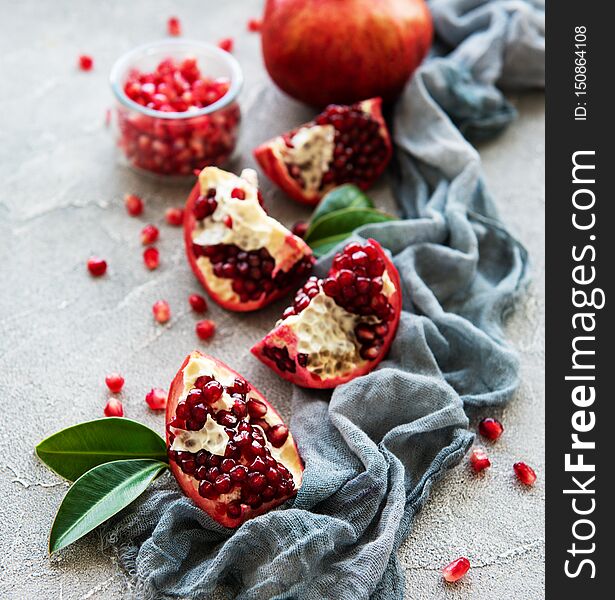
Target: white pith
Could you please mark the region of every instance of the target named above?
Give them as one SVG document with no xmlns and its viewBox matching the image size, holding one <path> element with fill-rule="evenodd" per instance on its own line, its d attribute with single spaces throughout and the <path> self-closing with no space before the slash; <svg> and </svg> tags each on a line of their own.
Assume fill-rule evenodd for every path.
<svg viewBox="0 0 615 600">
<path fill-rule="evenodd" d="M 172 450 L 196 452 L 201 448 L 223 457 L 229 439 L 226 433 L 225 428 L 219 425 L 208 415 L 205 425 L 200 431 L 186 431 L 178 429 L 171 430 L 176 436 L 171 447 Z M 221 365 L 200 354 L 193 353 L 183 370 L 183 390 L 178 402 L 184 401 L 199 376 L 210 375 L 225 387 L 233 385 L 236 374 L 227 370 Z M 290 432 L 286 441 L 280 448 L 273 447 L 264 434 L 266 445 L 274 459 L 281 463 L 291 472 L 296 489 L 300 486 L 302 478 L 300 462 L 297 456 L 292 434 Z M 213 446 L 216 452 L 201 444 L 209 434 L 205 431 L 210 421 L 215 424 L 217 433 L 221 431 L 224 437 L 224 449 Z M 233 401 L 225 391 L 220 399 L 213 406 L 217 409 L 230 409 Z M 270 407 L 264 418 L 271 427 L 284 422 Z M 225 499 L 232 500 L 240 494 L 235 490 L 228 494 L 220 496 L 220 500 Z M 248 393 L 247 398 L 254 397 L 260 400 L 262 396 L 252 393 Z M 179 434 L 182 439 L 178 442 L 182 447 L 175 447 Z M 198 482 L 195 478 L 194 485 L 198 489 Z M 251 420 L 248 415 L 247 420 Z"/>
<path fill-rule="evenodd" d="M 205 450 L 213 454 L 220 456 L 224 456 L 229 439 L 226 433 L 225 428 L 214 421 L 208 414 L 205 424 L 201 430 L 195 431 L 190 431 L 173 428 L 171 430 L 175 437 L 170 450 L 195 453 L 201 450 Z"/>
<path fill-rule="evenodd" d="M 296 353 L 303 353 L 309 357 L 306 369 L 321 378 L 343 377 L 367 361 L 359 355 L 360 345 L 354 333 L 356 325 L 361 322 L 371 324 L 378 321 L 374 316 L 361 316 L 350 313 L 336 303 L 334 299 L 326 295 L 320 286 L 320 293 L 312 298 L 309 305 L 297 315 L 292 315 L 278 322 L 276 327 L 287 327 L 292 331 L 296 340 Z M 386 270 L 382 274 L 383 286 L 382 292 L 388 299 L 395 291 L 395 287 Z M 277 345 L 282 346 L 286 343 L 281 338 Z M 276 345 L 275 335 L 271 341 Z"/>
<path fill-rule="evenodd" d="M 280 140 L 279 149 L 283 157 L 284 162 L 296 165 L 301 169 L 301 175 L 304 189 L 309 192 L 314 192 L 320 189 L 323 175 L 329 170 L 333 159 L 334 147 L 335 129 L 333 125 L 313 125 L 299 128 L 291 139 L 293 147 L 289 148 L 281 137 Z"/>
<path fill-rule="evenodd" d="M 280 223 L 267 215 L 258 200 L 258 185 L 256 172 L 252 169 L 244 169 L 240 177 L 215 167 L 206 167 L 199 175 L 200 190 L 203 195 L 211 188 L 216 188 L 217 207 L 213 214 L 198 222 L 192 233 L 193 242 L 202 246 L 222 244 L 233 244 L 245 251 L 266 248 L 275 262 L 274 274 L 280 269 L 287 271 L 303 256 L 304 252 L 301 246 L 292 250 L 286 243 L 286 239 L 291 233 Z M 212 290 L 223 301 L 236 300 L 239 296 L 232 290 L 232 279 L 215 277 L 211 263 L 208 257 L 199 257 L 196 262 Z M 234 188 L 241 188 L 245 193 L 245 199 L 232 198 L 231 193 Z M 232 218 L 232 228 L 225 225 L 226 216 Z"/>
</svg>

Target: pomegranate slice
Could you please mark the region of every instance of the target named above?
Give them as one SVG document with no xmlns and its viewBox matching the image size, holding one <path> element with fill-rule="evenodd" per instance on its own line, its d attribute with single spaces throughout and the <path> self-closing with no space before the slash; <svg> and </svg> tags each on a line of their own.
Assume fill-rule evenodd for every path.
<svg viewBox="0 0 615 600">
<path fill-rule="evenodd" d="M 297 294 L 292 305 L 284 311 L 283 317 L 269 334 L 252 348 L 253 354 L 284 378 L 298 385 L 311 388 L 332 388 L 373 370 L 386 354 L 396 333 L 400 317 L 402 301 L 399 275 L 395 267 L 378 243 L 371 239 L 364 244 L 352 242 L 336 255 L 327 278 L 320 280 L 312 276 Z"/>
<path fill-rule="evenodd" d="M 267 214 L 260 204 L 255 171 L 245 168 L 240 177 L 214 167 L 207 167 L 201 171 L 198 183 L 192 191 L 184 212 L 184 230 L 187 255 L 192 269 L 212 299 L 225 308 L 235 311 L 248 311 L 260 308 L 286 294 L 296 280 L 308 274 L 314 261 L 311 250 L 308 245 Z"/>
<path fill-rule="evenodd" d="M 345 183 L 352 183 L 363 189 L 368 189 L 383 172 L 391 157 L 392 151 L 390 137 L 381 112 L 381 98 L 373 98 L 350 106 L 330 105 L 312 121 L 266 142 L 254 150 L 254 155 L 268 177 L 279 186 L 292 198 L 305 204 L 314 205 L 332 188 Z"/>
<path fill-rule="evenodd" d="M 274 408 L 243 377 L 215 358 L 194 351 L 185 360 L 171 385 L 166 412 L 166 433 L 170 468 L 185 494 L 216 521 L 225 527 L 236 527 L 245 521 L 270 510 L 294 496 L 301 485 L 303 474 L 303 465 L 292 435 Z"/>
</svg>

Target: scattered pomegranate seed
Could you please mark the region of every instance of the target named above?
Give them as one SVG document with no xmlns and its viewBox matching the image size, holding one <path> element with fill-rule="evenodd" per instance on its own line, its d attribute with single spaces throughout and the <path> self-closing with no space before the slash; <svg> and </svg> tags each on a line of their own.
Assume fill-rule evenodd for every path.
<svg viewBox="0 0 615 600">
<path fill-rule="evenodd" d="M 496 418 L 487 417 L 480 422 L 478 427 L 480 435 L 489 440 L 494 441 L 498 439 L 502 434 L 504 430 L 503 426 Z"/>
<path fill-rule="evenodd" d="M 492 465 L 485 451 L 481 448 L 477 448 L 472 451 L 470 457 L 470 461 L 471 465 L 475 472 L 480 472 Z"/>
<path fill-rule="evenodd" d="M 122 389 L 125 381 L 123 377 L 118 373 L 110 373 L 105 379 L 106 384 L 109 390 L 113 393 L 119 393 Z"/>
<path fill-rule="evenodd" d="M 262 20 L 260 19 L 253 18 L 248 20 L 248 30 L 251 32 L 260 32 L 260 31 L 262 27 Z"/>
<path fill-rule="evenodd" d="M 532 486 L 535 482 L 537 478 L 535 471 L 530 466 L 523 462 L 518 462 L 512 465 L 518 480 L 525 485 Z"/>
<path fill-rule="evenodd" d="M 159 252 L 157 248 L 153 247 L 149 247 L 144 250 L 143 254 L 143 258 L 145 266 L 150 270 L 155 270 L 159 265 Z"/>
<path fill-rule="evenodd" d="M 189 296 L 189 302 L 192 309 L 193 310 L 198 313 L 202 313 L 206 311 L 208 307 L 207 308 L 207 303 L 204 297 L 197 294 L 193 294 Z"/>
<path fill-rule="evenodd" d="M 181 36 L 181 23 L 178 17 L 170 17 L 167 22 L 167 31 L 170 36 Z"/>
<path fill-rule="evenodd" d="M 203 340 L 207 340 L 214 334 L 215 330 L 215 322 L 208 320 L 204 320 L 197 322 L 195 329 L 198 337 Z"/>
<path fill-rule="evenodd" d="M 303 238 L 307 232 L 308 226 L 307 222 L 303 221 L 298 221 L 292 226 L 292 230 L 291 230 L 293 234 L 301 238 Z"/>
<path fill-rule="evenodd" d="M 79 56 L 78 61 L 78 65 L 80 69 L 84 71 L 88 71 L 92 70 L 93 66 L 93 59 L 91 56 L 83 54 Z"/>
<path fill-rule="evenodd" d="M 162 410 L 166 408 L 167 400 L 167 393 L 163 390 L 159 388 L 153 388 L 148 393 L 145 398 L 147 405 L 153 410 Z"/>
<path fill-rule="evenodd" d="M 444 579 L 448 582 L 455 582 L 462 578 L 470 569 L 470 563 L 468 559 L 464 557 L 461 557 L 453 561 L 442 570 L 443 575 Z"/>
<path fill-rule="evenodd" d="M 233 51 L 234 46 L 234 42 L 233 38 L 228 37 L 230 38 L 225 38 L 219 41 L 218 43 L 218 47 L 223 50 L 229 53 Z"/>
<path fill-rule="evenodd" d="M 120 417 L 124 416 L 123 406 L 121 402 L 116 398 L 110 398 L 107 403 L 104 409 L 104 415 L 107 417 Z"/>
<path fill-rule="evenodd" d="M 163 300 L 158 300 L 160 301 L 155 302 L 152 308 L 153 313 L 155 319 L 158 323 L 163 324 L 169 321 L 171 315 L 170 312 L 170 307 L 167 301 Z"/>
<path fill-rule="evenodd" d="M 151 224 L 148 224 L 142 229 L 141 234 L 141 241 L 143 245 L 148 245 L 152 244 L 156 242 L 159 236 L 159 231 L 157 227 Z"/>
<path fill-rule="evenodd" d="M 99 257 L 93 256 L 88 259 L 87 263 L 87 267 L 91 275 L 95 277 L 99 277 L 105 274 L 107 268 L 107 264 L 105 260 Z"/>
<path fill-rule="evenodd" d="M 143 203 L 142 199 L 138 196 L 134 194 L 126 194 L 124 198 L 125 205 L 126 209 L 130 216 L 136 217 L 140 215 L 143 211 Z"/>
<path fill-rule="evenodd" d="M 166 210 L 165 214 L 165 218 L 167 223 L 172 226 L 181 226 L 183 222 L 183 209 L 176 207 L 171 207 Z"/>
</svg>

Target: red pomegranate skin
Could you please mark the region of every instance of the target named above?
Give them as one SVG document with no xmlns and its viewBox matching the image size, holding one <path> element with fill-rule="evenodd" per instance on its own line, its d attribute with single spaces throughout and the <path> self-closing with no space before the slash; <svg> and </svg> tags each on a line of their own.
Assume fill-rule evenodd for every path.
<svg viewBox="0 0 615 600">
<path fill-rule="evenodd" d="M 261 34 L 264 61 L 271 78 L 284 92 L 297 99 L 317 107 L 322 107 L 330 103 L 348 104 L 380 95 L 387 104 L 399 96 L 410 76 L 425 57 L 431 45 L 433 30 L 431 15 L 424 0 L 296 0 L 267 0 Z"/>
</svg>

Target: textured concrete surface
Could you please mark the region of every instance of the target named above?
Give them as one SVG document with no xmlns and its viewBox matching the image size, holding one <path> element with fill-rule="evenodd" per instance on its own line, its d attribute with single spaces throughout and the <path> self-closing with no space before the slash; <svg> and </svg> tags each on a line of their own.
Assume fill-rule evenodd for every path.
<svg viewBox="0 0 615 600">
<path fill-rule="evenodd" d="M 186 36 L 212 41 L 227 35 L 236 36 L 236 55 L 245 68 L 247 84 L 241 97 L 245 118 L 237 167 L 252 164 L 249 150 L 265 138 L 299 122 L 310 113 L 275 90 L 262 70 L 257 35 L 245 32 L 246 18 L 260 14 L 260 1 L 174 2 L 164 0 L 99 2 L 0 0 L 0 67 L 5 92 L 0 100 L 0 270 L 3 284 L 0 299 L 0 397 L 2 402 L 0 476 L 0 598 L 112 599 L 130 596 L 125 578 L 101 551 L 96 533 L 51 560 L 45 550 L 51 519 L 67 487 L 35 460 L 32 449 L 39 440 L 65 426 L 101 415 L 106 399 L 104 374 L 119 369 L 127 380 L 122 397 L 127 415 L 163 431 L 162 417 L 148 411 L 142 398 L 150 387 L 167 385 L 185 354 L 199 345 L 234 365 L 268 394 L 287 416 L 289 387 L 249 357 L 247 349 L 279 315 L 280 304 L 255 315 L 233 315 L 213 306 L 210 313 L 220 329 L 210 345 L 199 344 L 193 332 L 195 318 L 187 307 L 186 296 L 199 288 L 184 259 L 179 231 L 163 224 L 164 208 L 184 202 L 188 187 L 163 185 L 128 172 L 116 164 L 112 141 L 103 116 L 111 101 L 106 78 L 113 61 L 130 47 L 164 36 L 167 15 L 180 14 Z M 543 97 L 537 94 L 513 99 L 521 117 L 500 139 L 480 147 L 488 182 L 505 219 L 530 250 L 535 279 L 526 299 L 508 325 L 508 332 L 522 356 L 522 385 L 516 398 L 500 415 L 507 429 L 501 441 L 489 450 L 495 466 L 483 477 L 474 477 L 463 463 L 437 486 L 398 555 L 407 573 L 408 599 L 536 600 L 544 596 L 544 385 L 543 374 L 544 280 Z M 143 269 L 138 232 L 146 221 L 161 225 L 161 268 L 151 274 Z M 308 216 L 307 212 L 264 184 L 272 213 L 287 224 Z M 462 583 L 445 587 L 438 572 L 442 565 L 462 554 L 468 556 L 474 567 Z M 510 466 L 521 458 L 535 466 L 540 479 L 533 490 L 525 490 L 515 483 Z M 139 192 L 148 202 L 142 219 L 128 219 L 121 203 L 124 192 Z M 160 297 L 170 301 L 174 317 L 165 328 L 152 323 L 150 306 Z M 86 274 L 85 259 L 95 252 L 109 260 L 108 276 L 94 281 Z M 94 55 L 95 71 L 83 74 L 75 69 L 76 56 L 83 51 Z M 391 204 L 383 184 L 374 196 L 382 206 Z"/>
</svg>

